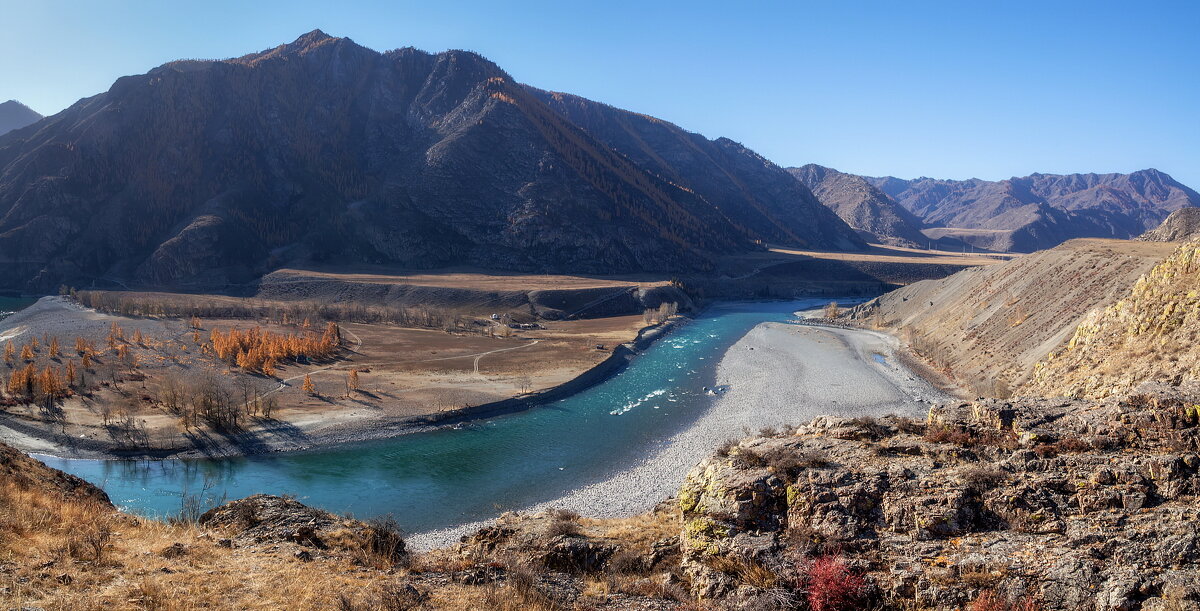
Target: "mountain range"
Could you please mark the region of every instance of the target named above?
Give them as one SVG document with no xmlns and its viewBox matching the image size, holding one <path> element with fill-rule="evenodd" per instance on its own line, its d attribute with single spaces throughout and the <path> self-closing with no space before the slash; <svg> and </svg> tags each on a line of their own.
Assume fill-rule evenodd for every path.
<svg viewBox="0 0 1200 611">
<path fill-rule="evenodd" d="M 730 139 L 709 140 L 666 122 L 577 97 L 525 87 L 485 57 L 461 50 L 432 54 L 409 48 L 380 53 L 316 30 L 273 49 L 228 60 L 171 62 L 141 75 L 119 78 L 108 91 L 86 99 L 28 129 L 0 138 L 0 286 L 43 290 L 61 283 L 115 282 L 148 286 L 216 286 L 248 282 L 281 265 L 373 263 L 422 268 L 464 265 L 519 271 L 598 273 L 704 271 L 722 255 L 749 252 L 768 242 L 823 249 L 860 249 L 860 237 L 783 169 Z"/>
<path fill-rule="evenodd" d="M 842 172 L 814 164 L 809 164 L 799 168 L 788 168 L 789 172 L 812 190 L 820 202 L 836 213 L 868 241 L 908 247 L 926 247 L 928 239 L 921 231 L 923 224 L 922 220 L 886 195 L 867 178 Z"/>
<path fill-rule="evenodd" d="M 15 100 L 9 100 L 0 104 L 0 135 L 32 124 L 43 118 L 40 114 L 21 103 Z"/>
<path fill-rule="evenodd" d="M 1200 205 L 1200 194 L 1158 170 L 1150 169 L 1124 174 L 1036 174 L 999 181 L 922 179 L 907 180 L 889 177 L 857 176 L 812 164 L 788 170 L 813 190 L 819 200 L 870 241 L 905 246 L 925 246 L 938 242 L 944 247 L 970 246 L 987 250 L 1025 252 L 1050 248 L 1069 239 L 1091 237 L 1129 239 L 1155 227 L 1174 211 Z"/>
</svg>

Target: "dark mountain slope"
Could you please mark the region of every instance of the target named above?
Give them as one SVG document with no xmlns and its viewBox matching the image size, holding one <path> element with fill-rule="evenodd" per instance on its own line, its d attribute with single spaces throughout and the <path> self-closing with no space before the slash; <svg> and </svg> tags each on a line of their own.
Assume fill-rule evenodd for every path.
<svg viewBox="0 0 1200 611">
<path fill-rule="evenodd" d="M 787 168 L 791 174 L 811 189 L 821 203 L 833 211 L 844 221 L 855 229 L 867 235 L 869 240 L 894 245 L 912 247 L 926 247 L 928 240 L 921 230 L 921 220 L 894 201 L 863 177 L 842 172 L 814 164 L 810 164 L 797 168 Z"/>
<path fill-rule="evenodd" d="M 531 89 L 542 101 L 597 139 L 651 172 L 704 198 L 740 227 L 766 241 L 835 249 L 858 248 L 864 246 L 858 236 L 824 208 L 808 189 L 796 183 L 785 170 L 738 143 L 726 138 L 711 140 L 665 121 L 568 94 Z"/>
<path fill-rule="evenodd" d="M 1171 212 L 1182 207 L 1200 205 L 1200 195 L 1161 172 L 1150 169 L 1126 174 L 1083 174 L 1061 175 L 1038 174 L 1001 181 L 968 180 L 959 181 L 924 178 L 903 180 L 892 177 L 868 178 L 872 183 L 931 226 L 986 230 L 981 236 L 1003 235 L 1013 250 L 1033 250 L 1052 246 L 1066 239 L 1081 237 L 1104 237 L 1129 238 L 1157 225 Z"/>
<path fill-rule="evenodd" d="M 781 237 L 740 222 L 684 185 L 674 184 L 581 129 L 495 65 L 472 52 L 452 51 L 433 55 L 409 48 L 380 54 L 347 40 L 313 32 L 279 48 L 226 61 L 181 61 L 118 80 L 108 92 L 84 100 L 30 129 L 0 139 L 0 285 L 29 288 L 97 280 L 176 287 L 246 282 L 283 264 L 361 262 L 424 268 L 461 264 L 516 270 L 602 273 L 706 269 L 714 256 L 752 249 L 754 240 Z M 829 225 L 830 237 L 808 230 L 813 220 L 799 215 L 779 227 L 795 233 L 786 243 L 853 248 L 840 221 Z"/>
<path fill-rule="evenodd" d="M 10 131 L 24 127 L 34 123 L 42 118 L 40 114 L 21 103 L 15 100 L 10 100 L 0 104 L 0 136 Z"/>
</svg>

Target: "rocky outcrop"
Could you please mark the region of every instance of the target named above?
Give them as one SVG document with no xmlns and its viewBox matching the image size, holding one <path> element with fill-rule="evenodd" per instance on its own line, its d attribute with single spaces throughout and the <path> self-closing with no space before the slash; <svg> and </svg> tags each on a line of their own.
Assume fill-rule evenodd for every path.
<svg viewBox="0 0 1200 611">
<path fill-rule="evenodd" d="M 683 564 L 695 593 L 731 608 L 749 608 L 779 599 L 807 600 L 832 588 L 828 566 L 847 566 L 841 577 L 856 605 L 837 608 L 961 609 L 980 599 L 1022 601 L 1050 610 L 1200 609 L 1200 538 L 1193 526 L 1200 517 L 1200 414 L 1191 411 L 1199 389 L 1157 388 L 1117 401 L 987 400 L 933 407 L 927 421 L 820 418 L 791 432 L 742 440 L 700 464 L 690 473 L 679 494 Z"/>
<path fill-rule="evenodd" d="M 309 507 L 291 498 L 261 494 L 257 494 L 210 509 L 199 517 L 199 525 L 229 534 L 233 541 L 248 545 L 271 543 L 288 543 L 320 550 L 365 551 L 393 560 L 401 558 L 406 554 L 406 545 L 397 528 L 386 520 L 366 523 Z"/>
<path fill-rule="evenodd" d="M 1146 232 L 1137 238 L 1139 240 L 1164 242 L 1189 240 L 1200 236 L 1200 207 L 1186 207 L 1173 212 L 1156 228 Z"/>
</svg>

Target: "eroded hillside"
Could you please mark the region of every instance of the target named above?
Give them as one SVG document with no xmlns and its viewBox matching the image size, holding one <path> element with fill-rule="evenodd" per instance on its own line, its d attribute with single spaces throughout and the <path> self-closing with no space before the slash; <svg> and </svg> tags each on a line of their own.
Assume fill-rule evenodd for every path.
<svg viewBox="0 0 1200 611">
<path fill-rule="evenodd" d="M 1137 280 L 1128 296 L 1107 307 L 1091 311 L 1079 324 L 1068 343 L 1037 363 L 1033 378 L 1021 391 L 1030 395 L 1102 398 L 1117 393 L 1126 392 L 1145 381 L 1175 383 L 1200 377 L 1200 291 L 1200 242 L 1192 242 L 1182 246 L 1171 256 Z"/>
<path fill-rule="evenodd" d="M 1026 381 L 1036 363 L 1066 340 L 1087 311 L 1113 303 L 1128 293 L 1138 278 L 1170 254 L 1174 245 L 1139 242 L 1091 239 L 1070 241 L 1057 247 L 988 267 L 968 269 L 943 279 L 918 282 L 892 292 L 854 309 L 849 316 L 863 323 L 898 330 L 920 355 L 976 394 L 1003 396 Z"/>
</svg>

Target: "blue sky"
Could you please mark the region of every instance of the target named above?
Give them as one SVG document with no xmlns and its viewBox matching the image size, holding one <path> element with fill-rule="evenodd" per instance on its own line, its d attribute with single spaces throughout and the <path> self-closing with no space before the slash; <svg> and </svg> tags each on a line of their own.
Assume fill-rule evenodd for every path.
<svg viewBox="0 0 1200 611">
<path fill-rule="evenodd" d="M 340 2 L 276 1 L 195 3 L 121 0 L 0 0 L 0 101 L 15 97 L 42 113 L 58 112 L 78 99 L 106 90 L 117 76 L 142 72 L 172 59 L 228 57 L 268 48 L 316 28 L 382 51 L 408 45 L 432 51 L 463 47 L 483 53 L 523 83 L 576 94 L 663 118 L 710 137 L 728 136 L 784 166 L 813 162 L 867 175 L 1003 178 L 1035 172 L 1125 172 L 1153 166 L 1200 190 L 1200 3 L 1194 2 L 771 2 L 497 2 Z"/>
</svg>

